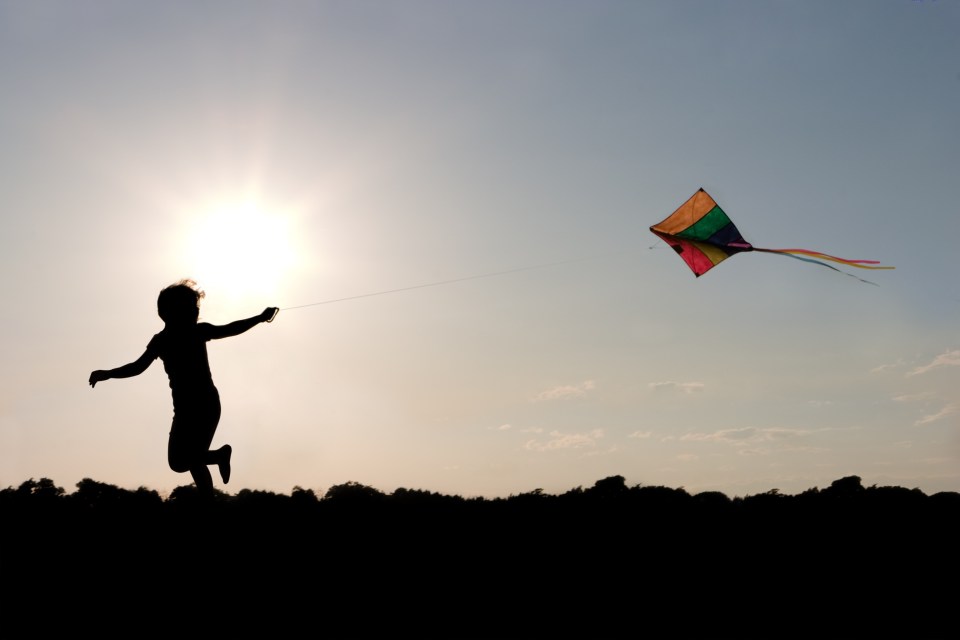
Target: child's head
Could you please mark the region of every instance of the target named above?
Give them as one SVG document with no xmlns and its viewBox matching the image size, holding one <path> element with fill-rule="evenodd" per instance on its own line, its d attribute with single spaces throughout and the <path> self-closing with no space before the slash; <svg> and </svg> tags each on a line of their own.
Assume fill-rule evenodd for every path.
<svg viewBox="0 0 960 640">
<path fill-rule="evenodd" d="M 185 279 L 163 289 L 158 296 L 157 304 L 158 314 L 166 324 L 182 324 L 196 322 L 198 318 L 200 301 L 205 295 L 203 291 L 198 288 L 197 283 L 189 279 Z"/>
</svg>

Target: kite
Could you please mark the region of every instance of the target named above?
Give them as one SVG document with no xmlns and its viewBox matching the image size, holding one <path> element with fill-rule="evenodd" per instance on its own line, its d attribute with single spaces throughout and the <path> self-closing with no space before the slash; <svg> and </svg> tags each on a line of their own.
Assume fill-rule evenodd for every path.
<svg viewBox="0 0 960 640">
<path fill-rule="evenodd" d="M 770 249 L 755 247 L 745 240 L 728 216 L 709 194 L 701 188 L 672 214 L 662 221 L 650 227 L 650 231 L 670 245 L 698 277 L 734 254 L 751 251 L 777 254 L 820 265 L 851 276 L 824 261 L 828 261 L 862 269 L 893 269 L 893 266 L 883 266 L 876 260 L 850 260 L 814 251 L 802 249 Z M 876 284 L 866 280 L 856 278 L 868 284 Z"/>
</svg>

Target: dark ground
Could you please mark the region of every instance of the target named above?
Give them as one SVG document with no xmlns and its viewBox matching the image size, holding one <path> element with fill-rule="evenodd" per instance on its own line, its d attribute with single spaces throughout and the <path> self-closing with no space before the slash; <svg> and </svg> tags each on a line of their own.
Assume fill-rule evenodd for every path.
<svg viewBox="0 0 960 640">
<path fill-rule="evenodd" d="M 855 475 L 791 497 L 774 491 L 734 500 L 715 492 L 692 495 L 679 488 L 627 486 L 619 475 L 555 496 L 536 491 L 503 499 L 470 499 L 402 488 L 388 495 L 354 482 L 332 488 L 322 497 L 297 488 L 289 495 L 245 490 L 204 503 L 190 487 L 181 487 L 165 500 L 147 488 L 132 492 L 86 479 L 69 495 L 47 479 L 0 491 L 0 574 L 5 590 L 3 618 L 18 637 L 59 633 L 127 637 L 173 633 L 284 637 L 595 638 L 946 638 L 957 634 L 958 572 L 957 529 L 960 495 L 894 487 L 863 487 Z"/>
</svg>

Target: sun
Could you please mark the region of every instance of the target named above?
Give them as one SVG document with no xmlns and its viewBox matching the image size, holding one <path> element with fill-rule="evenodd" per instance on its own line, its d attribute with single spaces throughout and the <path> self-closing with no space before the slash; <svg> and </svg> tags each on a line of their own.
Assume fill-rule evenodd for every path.
<svg viewBox="0 0 960 640">
<path fill-rule="evenodd" d="M 291 214 L 269 209 L 254 200 L 239 200 L 219 203 L 204 208 L 190 216 L 190 230 L 186 255 L 190 277 L 198 281 L 202 287 L 222 300 L 231 302 L 252 301 L 263 302 L 265 298 L 279 295 L 285 279 L 296 265 L 298 260 Z"/>
</svg>

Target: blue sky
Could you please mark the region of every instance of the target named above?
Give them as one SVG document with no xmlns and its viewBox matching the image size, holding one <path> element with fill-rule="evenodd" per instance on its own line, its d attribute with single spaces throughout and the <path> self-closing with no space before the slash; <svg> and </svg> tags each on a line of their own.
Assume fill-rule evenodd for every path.
<svg viewBox="0 0 960 640">
<path fill-rule="evenodd" d="M 165 491 L 190 480 L 165 466 L 171 402 L 160 363 L 138 378 L 87 386 L 89 371 L 134 361 L 162 325 L 154 310 L 158 290 L 179 278 L 194 277 L 208 293 L 200 317 L 216 324 L 255 314 L 268 305 L 287 307 L 539 265 L 553 266 L 284 312 L 273 323 L 208 347 L 225 409 L 215 443 L 234 445 L 234 478 L 226 490 L 324 488 L 351 480 L 389 491 L 402 486 L 471 496 L 566 490 L 617 473 L 629 482 L 746 494 L 773 489 L 795 493 L 855 473 L 866 483 L 960 491 L 960 349 L 954 240 L 960 231 L 954 184 L 960 171 L 960 4 L 952 1 L 750 2 L 0 2 L 0 247 L 6 302 L 0 316 L 0 486 L 45 476 L 70 489 L 82 478 Z M 764 254 L 738 255 L 698 279 L 648 230 L 702 186 L 722 205 L 749 241 L 762 248 L 800 247 L 897 266 L 867 275 L 876 288 L 819 267 Z"/>
</svg>

